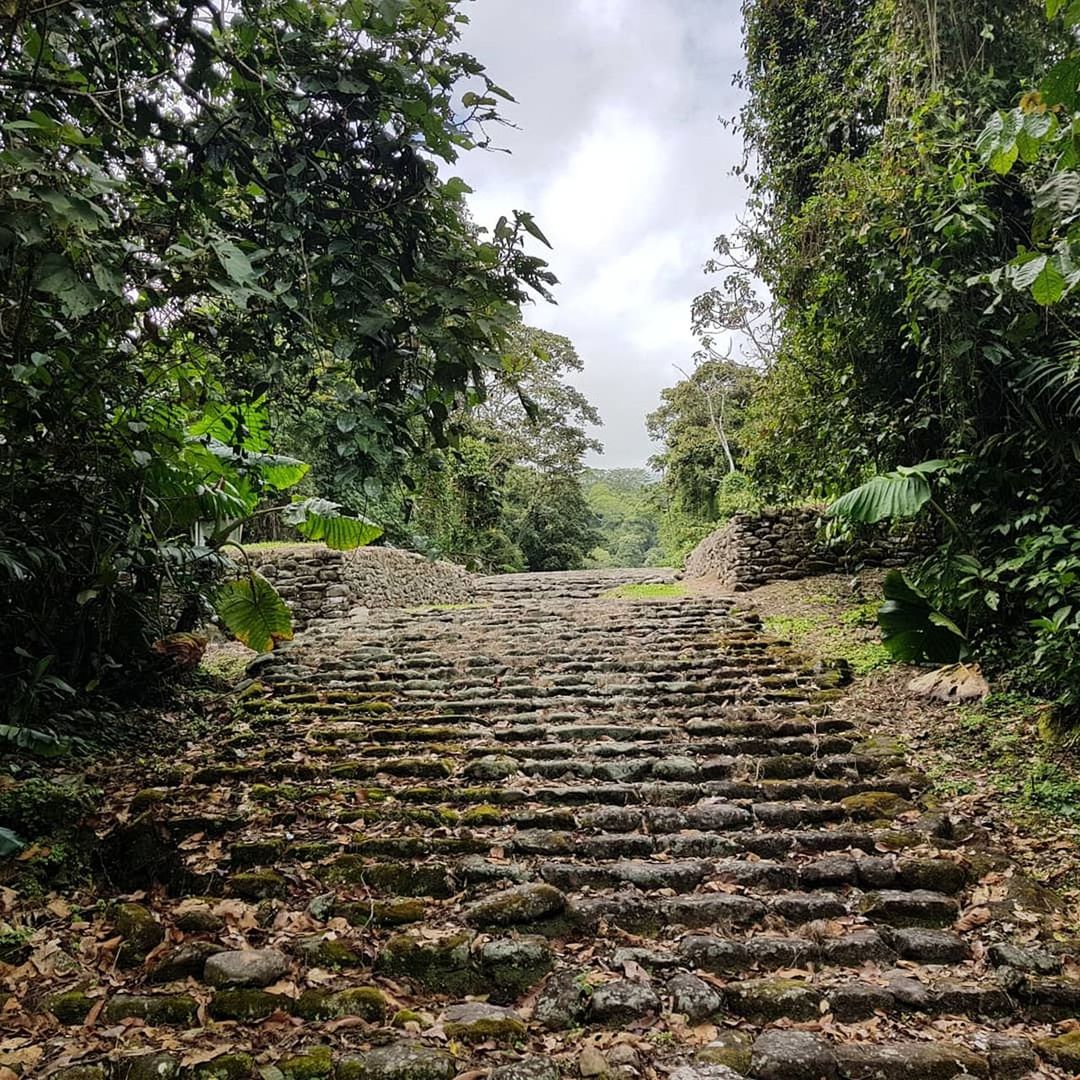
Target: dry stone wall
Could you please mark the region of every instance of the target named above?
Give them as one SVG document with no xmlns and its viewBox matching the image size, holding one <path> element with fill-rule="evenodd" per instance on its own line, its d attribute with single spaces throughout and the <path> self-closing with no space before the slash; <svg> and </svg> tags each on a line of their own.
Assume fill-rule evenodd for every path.
<svg viewBox="0 0 1080 1080">
<path fill-rule="evenodd" d="M 462 567 L 448 562 L 430 560 L 411 552 L 389 547 L 363 548 L 348 552 L 335 551 L 317 544 L 298 544 L 250 550 L 249 556 L 261 574 L 272 582 L 292 609 L 295 622 L 299 628 L 314 620 L 343 617 L 356 607 L 391 608 L 440 603 L 464 603 L 472 599 L 474 592 L 473 576 Z"/>
<path fill-rule="evenodd" d="M 745 591 L 776 580 L 790 580 L 853 568 L 858 565 L 892 567 L 905 565 L 918 555 L 918 545 L 912 538 L 882 531 L 843 545 L 826 545 L 821 536 L 823 510 L 817 507 L 797 507 L 735 513 L 724 527 L 705 538 L 687 558 L 685 573 L 686 577 L 715 579 L 732 591 Z"/>
</svg>

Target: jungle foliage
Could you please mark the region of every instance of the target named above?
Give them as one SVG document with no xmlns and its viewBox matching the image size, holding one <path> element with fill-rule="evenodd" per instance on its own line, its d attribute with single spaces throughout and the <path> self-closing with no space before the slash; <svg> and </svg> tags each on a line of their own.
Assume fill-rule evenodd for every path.
<svg viewBox="0 0 1080 1080">
<path fill-rule="evenodd" d="M 545 296 L 554 279 L 542 261 L 524 251 L 526 237 L 544 238 L 528 213 L 517 213 L 486 231 L 473 225 L 464 207 L 465 184 L 438 171 L 485 139 L 500 99 L 509 97 L 457 43 L 464 17 L 453 0 L 238 0 L 135 0 L 125 4 L 17 0 L 0 19 L 0 342 L 0 583 L 0 711 L 55 718 L 75 696 L 119 681 L 183 616 L 185 598 L 211 588 L 212 535 L 299 480 L 300 460 L 284 458 L 279 433 L 316 400 L 330 421 L 319 466 L 371 502 L 387 469 L 453 443 L 465 403 L 481 400 L 529 291 Z M 289 511 L 298 525 L 343 516 L 329 501 Z"/>
<path fill-rule="evenodd" d="M 820 0 L 745 0 L 748 103 L 739 122 L 746 141 L 751 214 L 740 234 L 726 243 L 740 250 L 771 293 L 775 339 L 740 433 L 748 471 L 764 498 L 843 498 L 833 511 L 857 521 L 920 513 L 933 521 L 941 546 L 913 575 L 910 605 L 920 598 L 984 660 L 1025 672 L 1030 685 L 1080 703 L 1080 506 L 1072 494 L 1080 477 L 1080 293 L 1076 254 L 1080 236 L 1080 61 L 1075 34 L 1080 4 L 1059 0 L 857 0 L 840 6 Z"/>
</svg>

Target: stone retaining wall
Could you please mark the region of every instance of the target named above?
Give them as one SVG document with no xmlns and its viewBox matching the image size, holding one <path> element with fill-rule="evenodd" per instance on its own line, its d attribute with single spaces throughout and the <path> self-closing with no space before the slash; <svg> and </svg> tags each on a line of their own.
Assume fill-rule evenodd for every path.
<svg viewBox="0 0 1080 1080">
<path fill-rule="evenodd" d="M 414 553 L 390 547 L 367 547 L 348 552 L 335 551 L 318 544 L 295 544 L 252 550 L 248 554 L 260 573 L 272 582 L 292 609 L 295 623 L 299 629 L 312 620 L 342 617 L 355 607 L 381 608 L 404 607 L 438 603 L 464 603 L 472 599 L 475 591 L 472 576 L 464 568 L 448 562 L 433 561 Z"/>
<path fill-rule="evenodd" d="M 686 577 L 716 579 L 723 586 L 735 592 L 749 590 L 775 580 L 792 580 L 819 574 L 853 569 L 858 566 L 896 567 L 906 565 L 919 554 L 918 543 L 910 536 L 879 531 L 843 545 L 829 545 L 822 540 L 823 509 L 816 507 L 797 507 L 735 513 L 724 527 L 706 537 L 687 558 L 685 572 Z"/>
</svg>

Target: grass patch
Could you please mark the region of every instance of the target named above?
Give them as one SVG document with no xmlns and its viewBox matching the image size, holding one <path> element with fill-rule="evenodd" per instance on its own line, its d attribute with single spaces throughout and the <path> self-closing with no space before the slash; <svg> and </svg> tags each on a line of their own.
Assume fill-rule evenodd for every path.
<svg viewBox="0 0 1080 1080">
<path fill-rule="evenodd" d="M 796 649 L 810 653 L 826 661 L 843 660 L 849 664 L 854 675 L 863 676 L 888 667 L 893 661 L 885 647 L 878 641 L 866 639 L 866 630 L 875 624 L 876 603 L 869 603 L 837 612 L 797 616 L 775 615 L 767 616 L 763 621 L 765 627 L 771 634 L 790 641 Z"/>
<path fill-rule="evenodd" d="M 960 709 L 955 727 L 943 732 L 933 741 L 952 761 L 942 767 L 935 778 L 938 790 L 955 794 L 967 794 L 973 787 L 962 779 L 950 779 L 951 766 L 962 759 L 970 769 L 980 771 L 1015 813 L 1042 819 L 1049 818 L 1080 826 L 1080 760 L 1068 740 L 1058 742 L 1043 721 L 1048 714 L 1048 703 L 1022 694 L 999 691 L 978 704 Z"/>
<path fill-rule="evenodd" d="M 681 583 L 657 583 L 625 584 L 602 594 L 602 598 L 608 599 L 648 600 L 681 598 L 690 594 L 686 586 Z"/>
</svg>

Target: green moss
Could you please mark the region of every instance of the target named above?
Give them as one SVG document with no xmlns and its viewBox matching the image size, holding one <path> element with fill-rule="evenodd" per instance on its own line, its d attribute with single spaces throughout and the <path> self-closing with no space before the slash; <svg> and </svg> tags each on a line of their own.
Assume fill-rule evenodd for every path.
<svg viewBox="0 0 1080 1080">
<path fill-rule="evenodd" d="M 232 865 L 236 867 L 256 867 L 279 861 L 286 850 L 286 841 L 278 839 L 252 841 L 234 844 L 230 849 L 230 860 Z"/>
<path fill-rule="evenodd" d="M 74 783 L 58 783 L 37 778 L 19 782 L 8 788 L 0 790 L 0 826 L 9 828 L 25 838 L 34 838 L 51 835 L 55 832 L 68 829 L 94 809 L 102 792 Z"/>
<path fill-rule="evenodd" d="M 188 994 L 162 995 L 158 996 L 117 994 L 106 1004 L 103 1015 L 107 1023 L 113 1023 L 132 1018 L 144 1019 L 149 1026 L 196 1026 L 198 1014 L 198 1003 Z"/>
<path fill-rule="evenodd" d="M 45 1002 L 45 1007 L 63 1024 L 68 1025 L 83 1024 L 94 1002 L 84 990 L 74 989 L 51 995 Z"/>
<path fill-rule="evenodd" d="M 501 1018 L 486 1018 L 460 1023 L 450 1021 L 444 1024 L 444 1030 L 447 1037 L 465 1042 L 483 1042 L 490 1040 L 497 1042 L 515 1042 L 523 1038 L 526 1032 L 525 1024 L 515 1016 Z"/>
<path fill-rule="evenodd" d="M 397 1028 L 404 1028 L 407 1023 L 415 1023 L 423 1027 L 425 1023 L 423 1015 L 417 1011 L 403 1008 L 396 1011 L 391 1020 L 391 1026 Z"/>
<path fill-rule="evenodd" d="M 805 982 L 784 978 L 752 979 L 733 984 L 728 987 L 728 1007 L 739 1015 L 747 1017 L 757 1023 L 786 1019 L 801 1022 L 817 1019 L 820 1014 L 820 995 Z"/>
<path fill-rule="evenodd" d="M 132 815 L 138 815 L 156 806 L 160 806 L 166 801 L 167 795 L 165 790 L 157 788 L 147 788 L 140 791 L 132 798 L 129 808 Z"/>
<path fill-rule="evenodd" d="M 441 864 L 425 864 L 415 865 L 408 862 L 371 864 L 358 855 L 342 855 L 329 866 L 323 869 L 321 875 L 325 881 L 331 884 L 365 884 L 379 892 L 397 896 L 447 898 L 453 895 L 454 887 L 447 867 Z"/>
<path fill-rule="evenodd" d="M 1036 1041 L 1036 1047 L 1041 1056 L 1053 1064 L 1070 1073 L 1080 1072 L 1080 1031 L 1071 1031 L 1061 1036 Z"/>
<path fill-rule="evenodd" d="M 165 934 L 164 927 L 156 921 L 152 913 L 144 906 L 134 903 L 123 903 L 116 906 L 112 915 L 116 930 L 123 940 L 117 956 L 118 966 L 125 968 L 133 967 L 141 962 L 150 951 L 163 941 Z"/>
<path fill-rule="evenodd" d="M 229 887 L 233 894 L 244 899 L 253 900 L 260 900 L 272 898 L 283 898 L 288 892 L 288 883 L 284 877 L 271 869 L 261 869 L 234 874 L 229 877 Z"/>
<path fill-rule="evenodd" d="M 328 1080 L 333 1074 L 333 1062 L 330 1048 L 323 1046 L 309 1048 L 299 1053 L 280 1059 L 278 1063 L 278 1067 L 286 1080 Z"/>
<path fill-rule="evenodd" d="M 247 1022 L 263 1019 L 279 1009 L 287 1012 L 290 1004 L 289 999 L 257 989 L 220 990 L 214 994 L 209 1006 L 210 1015 L 215 1019 Z"/>
<path fill-rule="evenodd" d="M 363 957 L 358 954 L 349 942 L 329 937 L 315 937 L 302 940 L 299 946 L 305 961 L 308 965 L 335 970 L 363 965 Z"/>
<path fill-rule="evenodd" d="M 752 1053 L 752 1040 L 749 1036 L 737 1031 L 719 1033 L 716 1040 L 699 1049 L 695 1055 L 695 1061 L 701 1064 L 722 1066 L 744 1075 L 749 1073 Z"/>
<path fill-rule="evenodd" d="M 482 826 L 499 824 L 502 818 L 501 811 L 496 807 L 485 803 L 468 809 L 460 815 L 460 823 L 464 825 Z"/>
<path fill-rule="evenodd" d="M 195 1066 L 191 1072 L 195 1080 L 249 1080 L 254 1074 L 255 1063 L 251 1055 L 241 1052 L 228 1052 L 213 1059 Z"/>
<path fill-rule="evenodd" d="M 432 940 L 410 934 L 401 934 L 390 938 L 380 951 L 376 963 L 376 969 L 386 974 L 407 977 L 436 992 L 462 995 L 484 991 L 484 981 L 471 965 L 471 946 L 474 936 L 466 931 Z"/>
<path fill-rule="evenodd" d="M 413 898 L 399 898 L 401 899 L 350 902 L 337 905 L 333 910 L 333 916 L 346 919 L 352 926 L 381 926 L 388 927 L 399 926 L 422 921 L 425 914 L 425 906 L 422 900 Z"/>
<path fill-rule="evenodd" d="M 307 1020 L 321 1020 L 338 1018 L 346 1016 L 358 1016 L 372 1023 L 380 1023 L 384 1020 L 386 1011 L 386 998 L 376 987 L 354 987 L 343 991 L 333 992 L 321 990 L 306 990 L 295 1003 L 293 1010 L 296 1015 Z"/>
</svg>

